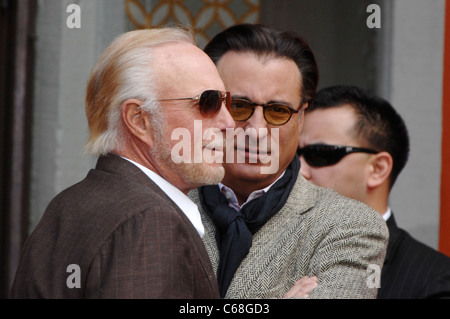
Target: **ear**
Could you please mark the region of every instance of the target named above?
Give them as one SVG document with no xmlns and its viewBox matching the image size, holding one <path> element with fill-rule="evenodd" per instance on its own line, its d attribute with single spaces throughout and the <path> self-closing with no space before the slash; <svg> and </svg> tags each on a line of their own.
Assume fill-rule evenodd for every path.
<svg viewBox="0 0 450 319">
<path fill-rule="evenodd" d="M 382 152 L 375 154 L 372 158 L 370 163 L 369 174 L 368 182 L 367 183 L 369 188 L 375 188 L 381 185 L 386 182 L 389 183 L 389 179 L 393 166 L 393 160 L 391 155 L 387 152 Z"/>
<path fill-rule="evenodd" d="M 305 111 L 309 105 L 309 104 L 310 103 L 306 102 L 302 104 L 301 107 L 302 108 L 300 112 L 298 124 L 299 126 L 299 130 L 300 136 L 303 129 L 303 125 L 305 116 Z"/>
<path fill-rule="evenodd" d="M 309 102 L 304 102 L 301 107 L 303 108 L 303 114 L 304 112 L 308 107 L 309 105 Z"/>
<path fill-rule="evenodd" d="M 140 107 L 144 104 L 142 101 L 135 99 L 130 99 L 125 101 L 122 105 L 121 114 L 122 122 L 130 137 L 139 139 L 142 142 L 151 147 L 153 146 L 153 133 L 152 126 L 150 120 L 150 114 Z"/>
</svg>

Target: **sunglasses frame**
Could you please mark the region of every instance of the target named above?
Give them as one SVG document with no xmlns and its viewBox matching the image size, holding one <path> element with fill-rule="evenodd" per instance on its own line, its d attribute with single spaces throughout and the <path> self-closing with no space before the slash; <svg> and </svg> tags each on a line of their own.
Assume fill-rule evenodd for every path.
<svg viewBox="0 0 450 319">
<path fill-rule="evenodd" d="M 263 112 L 264 118 L 266 121 L 268 123 L 275 126 L 278 126 L 286 124 L 291 119 L 293 114 L 296 113 L 300 112 L 303 108 L 303 102 L 300 106 L 298 110 L 295 110 L 287 105 L 286 105 L 282 103 L 276 103 L 262 104 L 253 102 L 245 99 L 239 98 L 231 98 L 230 111 L 230 113 L 234 120 L 240 122 L 246 121 L 252 117 L 257 106 L 261 106 L 263 108 Z M 274 106 L 281 106 L 285 107 L 289 110 L 290 114 L 288 119 L 284 122 L 279 124 L 272 123 L 267 119 L 266 115 L 266 111 L 269 107 L 273 107 Z M 251 106 L 252 110 L 250 114 L 247 118 L 238 120 L 234 119 L 233 114 L 231 114 L 232 102 L 237 101 L 244 102 Z"/>
<path fill-rule="evenodd" d="M 342 160 L 346 156 L 353 153 L 357 153 L 361 152 L 363 153 L 376 154 L 380 152 L 372 149 L 360 147 L 348 146 L 340 145 L 318 144 L 311 144 L 297 150 L 297 154 L 304 157 L 305 161 L 312 167 L 322 167 L 331 166 L 336 164 Z M 336 158 L 335 158 L 330 161 L 330 159 L 322 156 L 326 162 L 325 164 L 319 164 L 315 163 L 309 159 L 307 154 L 305 157 L 305 152 L 312 151 L 317 152 L 325 149 L 329 152 L 334 154 L 338 154 Z"/>
<path fill-rule="evenodd" d="M 193 100 L 198 101 L 200 112 L 202 116 L 207 117 L 211 117 L 217 114 L 220 110 L 223 103 L 225 103 L 226 108 L 229 110 L 231 106 L 231 95 L 229 91 L 224 92 L 217 90 L 205 90 L 199 95 L 194 97 L 178 98 L 173 98 L 159 99 L 155 101 L 164 101 L 187 100 Z M 205 100 L 208 100 L 208 97 L 203 96 L 206 94 L 210 94 L 210 92 L 219 93 L 220 99 L 220 105 L 216 105 L 213 110 L 213 108 L 211 108 L 207 105 L 204 107 L 200 104 L 202 100 L 202 95 Z"/>
</svg>

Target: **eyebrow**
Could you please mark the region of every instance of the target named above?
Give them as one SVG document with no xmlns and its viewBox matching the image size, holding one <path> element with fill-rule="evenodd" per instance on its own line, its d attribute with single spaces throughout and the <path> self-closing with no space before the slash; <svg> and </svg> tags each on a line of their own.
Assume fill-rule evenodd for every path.
<svg viewBox="0 0 450 319">
<path fill-rule="evenodd" d="M 290 107 L 293 108 L 292 104 L 288 102 L 284 101 L 276 100 L 270 100 L 269 102 L 265 103 L 256 102 L 246 96 L 236 95 L 232 95 L 232 97 L 230 98 L 240 99 L 248 101 L 259 105 L 276 104 L 282 104 Z"/>
</svg>

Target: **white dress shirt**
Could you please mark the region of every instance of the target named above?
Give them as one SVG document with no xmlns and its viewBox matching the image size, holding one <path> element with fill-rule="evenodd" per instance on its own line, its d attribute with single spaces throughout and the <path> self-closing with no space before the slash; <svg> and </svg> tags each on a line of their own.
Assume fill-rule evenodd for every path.
<svg viewBox="0 0 450 319">
<path fill-rule="evenodd" d="M 181 191 L 162 177 L 157 174 L 144 166 L 129 159 L 122 157 L 135 165 L 139 168 L 171 199 L 172 199 L 175 203 L 182 211 L 187 217 L 193 225 L 197 231 L 201 238 L 204 234 L 204 228 L 197 205 L 188 197 Z"/>
</svg>

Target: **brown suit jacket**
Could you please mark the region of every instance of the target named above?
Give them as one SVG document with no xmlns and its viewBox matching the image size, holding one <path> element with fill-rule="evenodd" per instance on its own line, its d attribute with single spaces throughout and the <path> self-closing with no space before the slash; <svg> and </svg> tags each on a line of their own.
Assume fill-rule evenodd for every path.
<svg viewBox="0 0 450 319">
<path fill-rule="evenodd" d="M 172 200 L 137 167 L 116 155 L 111 154 L 99 158 L 96 168 L 90 171 L 85 179 L 60 193 L 52 200 L 38 225 L 25 244 L 11 292 L 11 298 L 215 298 L 219 296 L 215 277 L 207 253 L 200 237 L 188 219 Z M 68 265 L 76 265 L 80 269 L 69 268 Z M 74 287 L 79 282 L 80 288 Z"/>
</svg>

